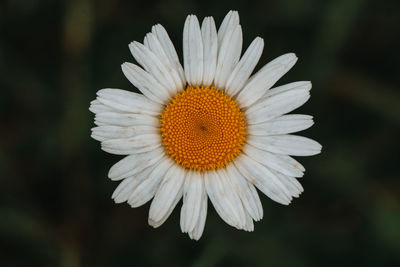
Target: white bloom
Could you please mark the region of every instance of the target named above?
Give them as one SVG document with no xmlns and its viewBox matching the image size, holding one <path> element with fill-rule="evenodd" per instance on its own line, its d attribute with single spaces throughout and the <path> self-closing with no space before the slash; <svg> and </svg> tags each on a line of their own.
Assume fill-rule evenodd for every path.
<svg viewBox="0 0 400 267">
<path fill-rule="evenodd" d="M 256 37 L 242 56 L 242 31 L 237 11 L 229 11 L 217 32 L 213 17 L 206 17 L 200 26 L 197 16 L 189 15 L 186 20 L 183 32 L 183 47 L 184 69 L 180 63 L 174 47 L 165 29 L 160 25 L 155 25 L 145 38 L 143 44 L 134 41 L 129 47 L 138 64 L 122 63 L 122 71 L 130 82 L 144 94 L 139 94 L 117 89 L 103 89 L 97 92 L 97 98 L 91 102 L 90 110 L 95 114 L 96 127 L 92 129 L 92 137 L 101 142 L 102 149 L 110 153 L 127 156 L 111 167 L 108 177 L 113 180 L 122 180 L 112 196 L 116 203 L 127 202 L 133 207 L 138 207 L 153 198 L 149 213 L 149 224 L 156 227 L 164 223 L 182 197 L 183 201 L 180 224 L 182 231 L 188 233 L 192 239 L 200 239 L 204 229 L 209 197 L 217 212 L 225 222 L 239 229 L 250 231 L 254 229 L 253 222 L 263 218 L 263 210 L 256 188 L 278 203 L 288 205 L 294 197 L 298 197 L 303 189 L 297 178 L 302 177 L 305 170 L 303 166 L 290 156 L 308 156 L 320 153 L 321 145 L 311 139 L 291 134 L 308 128 L 313 124 L 312 116 L 295 114 L 285 115 L 302 105 L 309 99 L 310 82 L 296 82 L 270 89 L 297 61 L 295 54 L 289 53 L 275 59 L 251 76 L 263 50 L 263 38 Z"/>
</svg>

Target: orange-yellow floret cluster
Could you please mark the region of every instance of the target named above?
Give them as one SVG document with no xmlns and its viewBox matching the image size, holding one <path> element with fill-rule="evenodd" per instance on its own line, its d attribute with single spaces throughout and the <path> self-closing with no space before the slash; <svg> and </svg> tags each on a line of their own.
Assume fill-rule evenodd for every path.
<svg viewBox="0 0 400 267">
<path fill-rule="evenodd" d="M 214 87 L 198 87 L 194 88 L 189 86 L 180 93 L 176 94 L 165 108 L 161 115 L 161 132 L 163 140 L 163 144 L 168 154 L 179 164 L 186 168 L 199 171 L 223 168 L 231 161 L 240 154 L 246 137 L 246 124 L 243 113 L 233 99 Z"/>
</svg>

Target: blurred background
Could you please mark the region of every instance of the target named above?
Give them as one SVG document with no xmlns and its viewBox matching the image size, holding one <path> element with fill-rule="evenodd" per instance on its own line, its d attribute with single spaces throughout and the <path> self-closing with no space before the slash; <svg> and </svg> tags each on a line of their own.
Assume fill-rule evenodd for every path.
<svg viewBox="0 0 400 267">
<path fill-rule="evenodd" d="M 0 4 L 0 107 L 1 111 L 0 152 L 0 266 L 324 266 L 400 266 L 400 174 L 399 170 L 400 128 L 399 54 L 400 36 L 400 1 L 344 0 L 319 1 L 315 0 L 245 1 L 227 0 L 177 1 L 41 0 L 2 0 Z M 264 219 L 255 224 L 255 231 L 251 233 L 236 230 L 223 223 L 213 208 L 209 209 L 205 231 L 199 243 L 192 241 L 180 232 L 178 208 L 158 230 L 147 225 L 148 205 L 132 210 L 128 204 L 115 205 L 110 197 L 117 184 L 107 178 L 108 169 L 122 157 L 101 152 L 99 143 L 90 138 L 90 128 L 94 127 L 93 116 L 87 109 L 97 90 L 108 87 L 135 90 L 122 74 L 120 64 L 126 61 L 134 61 L 128 49 L 128 43 L 134 40 L 141 41 L 153 24 L 160 23 L 166 27 L 181 56 L 182 29 L 186 15 L 192 13 L 200 17 L 213 15 L 218 25 L 231 8 L 240 12 L 245 48 L 258 35 L 265 39 L 265 48 L 259 66 L 286 52 L 296 52 L 299 62 L 277 85 L 300 80 L 312 80 L 313 86 L 311 100 L 295 112 L 314 115 L 316 124 L 301 134 L 319 141 L 324 147 L 321 155 L 299 159 L 307 169 L 302 183 L 306 191 L 288 207 L 277 204 L 263 195 Z"/>
</svg>

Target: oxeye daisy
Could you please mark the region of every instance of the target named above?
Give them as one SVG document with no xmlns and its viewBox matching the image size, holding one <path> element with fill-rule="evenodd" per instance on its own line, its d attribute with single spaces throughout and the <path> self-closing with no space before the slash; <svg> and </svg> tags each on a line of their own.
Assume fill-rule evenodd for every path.
<svg viewBox="0 0 400 267">
<path fill-rule="evenodd" d="M 311 139 L 291 134 L 308 128 L 313 124 L 312 116 L 295 114 L 285 115 L 302 105 L 310 98 L 311 82 L 302 80 L 270 89 L 297 61 L 295 54 L 289 53 L 274 59 L 252 75 L 263 49 L 263 39 L 257 36 L 242 55 L 242 31 L 237 11 L 229 11 L 217 32 L 213 17 L 206 17 L 200 26 L 197 16 L 189 15 L 185 22 L 183 32 L 183 68 L 175 49 L 165 29 L 159 24 L 152 27 L 151 32 L 146 35 L 143 43 L 133 42 L 129 45 L 130 51 L 138 64 L 122 63 L 122 71 L 127 78 L 142 94 L 116 89 L 102 89 L 97 92 L 97 98 L 91 102 L 90 109 L 95 115 L 96 127 L 92 129 L 92 137 L 101 142 L 102 149 L 109 153 L 127 156 L 111 167 L 108 175 L 111 180 L 121 181 L 112 196 L 116 203 L 128 202 L 132 207 L 139 207 L 152 199 L 148 221 L 151 226 L 157 227 L 164 223 L 182 197 L 183 199 L 180 221 L 181 230 L 197 241 L 201 237 L 205 224 L 209 199 L 222 219 L 231 226 L 248 231 L 254 231 L 253 222 L 263 218 L 263 210 L 256 188 L 276 202 L 288 205 L 294 197 L 298 197 L 303 189 L 297 178 L 302 177 L 305 170 L 303 166 L 290 156 L 308 156 L 320 153 L 321 145 Z"/>
</svg>

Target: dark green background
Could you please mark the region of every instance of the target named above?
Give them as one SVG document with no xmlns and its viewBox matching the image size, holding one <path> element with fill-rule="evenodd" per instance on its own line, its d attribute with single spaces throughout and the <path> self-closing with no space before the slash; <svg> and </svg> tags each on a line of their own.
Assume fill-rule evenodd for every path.
<svg viewBox="0 0 400 267">
<path fill-rule="evenodd" d="M 400 38 L 399 1 L 345 0 L 331 1 L 208 1 L 108 1 L 80 0 L 64 1 L 6 0 L 0 2 L 0 106 L 1 110 L 0 153 L 0 266 L 334 266 L 400 266 L 400 182 L 399 171 L 400 127 L 399 56 Z M 154 23 L 161 23 L 166 27 L 181 56 L 182 26 L 187 14 L 194 13 L 201 19 L 208 15 L 214 16 L 218 25 L 230 9 L 239 9 L 245 48 L 257 34 L 265 39 L 265 48 L 260 65 L 284 53 L 295 52 L 299 58 L 298 64 L 277 84 L 300 80 L 312 80 L 313 86 L 311 100 L 297 112 L 315 115 L 315 125 L 301 134 L 319 141 L 324 147 L 321 155 L 299 159 L 307 169 L 302 183 L 306 191 L 288 207 L 273 202 L 263 195 L 264 219 L 256 224 L 254 233 L 235 230 L 220 219 L 213 208 L 209 209 L 205 231 L 200 242 L 191 241 L 179 228 L 179 213 L 176 209 L 170 219 L 157 230 L 147 225 L 148 204 L 133 210 L 126 204 L 115 205 L 110 197 L 117 184 L 107 178 L 108 169 L 121 157 L 108 154 L 100 150 L 99 143 L 89 138 L 94 116 L 87 109 L 97 90 L 107 87 L 135 90 L 122 74 L 120 64 L 133 59 L 128 50 L 128 43 L 134 40 L 141 41 Z"/>
</svg>

